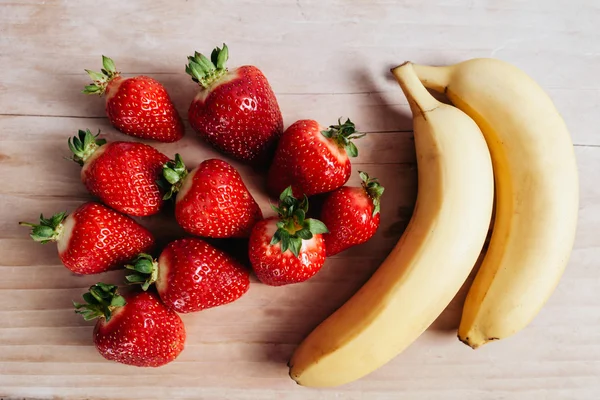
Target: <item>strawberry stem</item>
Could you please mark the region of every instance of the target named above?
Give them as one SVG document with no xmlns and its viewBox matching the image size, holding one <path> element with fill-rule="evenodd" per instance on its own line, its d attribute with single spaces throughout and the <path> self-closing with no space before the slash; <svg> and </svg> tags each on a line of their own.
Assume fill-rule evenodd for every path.
<svg viewBox="0 0 600 400">
<path fill-rule="evenodd" d="M 71 159 L 81 165 L 85 163 L 98 148 L 106 143 L 106 139 L 97 139 L 100 131 L 95 135 L 91 133 L 89 129 L 78 131 L 78 135 L 68 139 L 68 145 L 73 155 Z"/>
<path fill-rule="evenodd" d="M 116 77 L 120 75 L 120 73 L 116 71 L 116 68 L 113 60 L 103 55 L 102 54 L 102 59 L 103 67 L 100 72 L 91 71 L 86 69 L 86 71 L 93 82 L 85 87 L 82 92 L 86 94 L 94 94 L 103 95 L 109 82 Z"/>
<path fill-rule="evenodd" d="M 86 321 L 92 320 L 96 318 L 105 318 L 107 322 L 111 319 L 114 310 L 125 305 L 126 303 L 125 299 L 118 294 L 116 285 L 105 284 L 100 282 L 90 287 L 89 291 L 82 296 L 86 303 L 81 303 L 73 302 L 76 313 L 81 314 Z"/>
<path fill-rule="evenodd" d="M 338 121 L 338 125 L 330 125 L 328 130 L 320 131 L 327 138 L 333 140 L 340 148 L 344 148 L 349 157 L 356 157 L 358 154 L 358 149 L 352 141 L 354 139 L 358 139 L 364 137 L 366 133 L 357 132 L 355 125 L 349 118 L 342 125 L 341 118 Z"/>
<path fill-rule="evenodd" d="M 217 47 L 212 51 L 210 60 L 201 53 L 195 52 L 194 56 L 188 56 L 188 63 L 185 69 L 186 73 L 190 75 L 193 81 L 197 83 L 204 88 L 208 88 L 212 84 L 220 79 L 228 71 L 225 65 L 229 55 L 227 46 L 224 43 L 222 48 Z"/>
<path fill-rule="evenodd" d="M 157 182 L 160 188 L 166 192 L 162 200 L 169 200 L 180 190 L 184 180 L 188 174 L 188 172 L 182 159 L 180 154 L 175 154 L 175 160 L 170 160 L 164 164 L 162 177 Z"/>
<path fill-rule="evenodd" d="M 273 236 L 270 245 L 273 245 L 281 242 L 281 252 L 284 253 L 289 249 L 297 258 L 302 245 L 302 240 L 310 240 L 316 234 L 328 233 L 329 232 L 324 223 L 318 220 L 309 218 L 305 218 L 308 210 L 308 199 L 306 195 L 303 195 L 303 199 L 300 201 L 293 196 L 292 186 L 290 186 L 281 193 L 278 207 L 271 205 L 272 209 L 279 214 L 279 220 L 277 223 L 277 230 Z"/>
<path fill-rule="evenodd" d="M 67 215 L 65 211 L 54 215 L 50 218 L 44 218 L 42 213 L 40 216 L 40 224 L 35 224 L 27 222 L 19 222 L 19 225 L 23 226 L 32 227 L 30 237 L 35 241 L 40 242 L 43 244 L 56 241 L 60 238 L 63 230 L 63 221 Z"/>
<path fill-rule="evenodd" d="M 125 265 L 125 268 L 136 272 L 126 276 L 126 282 L 129 284 L 140 284 L 143 291 L 147 291 L 152 284 L 155 283 L 158 277 L 158 263 L 150 254 L 141 253 L 133 262 L 132 264 Z"/>
<path fill-rule="evenodd" d="M 362 181 L 362 186 L 368 195 L 372 200 L 374 208 L 372 215 L 374 216 L 380 212 L 380 199 L 384 191 L 384 187 L 380 185 L 377 178 L 370 178 L 368 174 L 362 171 L 359 171 L 359 175 Z"/>
</svg>

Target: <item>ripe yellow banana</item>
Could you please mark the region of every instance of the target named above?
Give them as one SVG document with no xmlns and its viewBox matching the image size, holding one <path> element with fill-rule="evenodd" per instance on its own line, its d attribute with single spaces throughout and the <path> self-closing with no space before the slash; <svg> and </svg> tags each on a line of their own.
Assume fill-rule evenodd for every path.
<svg viewBox="0 0 600 400">
<path fill-rule="evenodd" d="M 475 349 L 489 341 L 505 338 L 524 328 L 536 315 L 552 293 L 566 266 L 574 241 L 578 209 L 578 175 L 571 138 L 566 126 L 549 97 L 533 80 L 517 67 L 495 59 L 475 59 L 445 67 L 415 66 L 415 70 L 426 87 L 445 93 L 452 102 L 476 121 L 485 136 L 493 160 L 496 188 L 496 215 L 489 248 L 466 300 L 458 333 L 459 339 Z"/>
<path fill-rule="evenodd" d="M 419 81 L 410 64 L 404 64 L 392 70 L 409 102 L 413 114 L 418 170 L 418 196 L 413 216 L 401 239 L 369 281 L 347 302 L 313 331 L 300 345 L 290 360 L 290 376 L 299 384 L 313 387 L 336 386 L 361 378 L 388 362 L 412 343 L 439 315 L 450 302 L 465 281 L 479 256 L 490 224 L 493 199 L 493 173 L 490 155 L 480 130 L 472 119 L 457 108 L 443 104 L 434 99 Z"/>
</svg>

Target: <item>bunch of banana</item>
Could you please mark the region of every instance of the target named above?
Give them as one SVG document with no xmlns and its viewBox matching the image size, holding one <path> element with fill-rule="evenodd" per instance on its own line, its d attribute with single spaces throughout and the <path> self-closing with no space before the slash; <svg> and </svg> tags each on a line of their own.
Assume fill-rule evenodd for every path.
<svg viewBox="0 0 600 400">
<path fill-rule="evenodd" d="M 302 385 L 313 386 L 339 385 L 360 378 L 384 364 L 408 346 L 433 322 L 449 303 L 467 278 L 481 251 L 490 224 L 494 191 L 492 163 L 485 141 L 475 122 L 459 109 L 439 102 L 422 85 L 410 64 L 405 64 L 393 70 L 409 102 L 413 115 L 414 132 L 418 170 L 418 192 L 415 210 L 406 230 L 396 246 L 368 282 L 344 305 L 314 330 L 295 352 L 290 362 L 292 378 Z"/>
<path fill-rule="evenodd" d="M 496 214 L 489 248 L 466 300 L 459 330 L 459 339 L 475 348 L 489 341 L 510 336 L 525 327 L 538 312 L 553 291 L 567 263 L 574 239 L 578 206 L 578 178 L 572 143 L 565 124 L 549 98 L 535 82 L 515 66 L 493 59 L 475 59 L 447 67 L 431 67 L 406 63 L 392 70 L 407 98 L 413 115 L 419 190 L 414 214 L 401 239 L 372 277 L 353 297 L 314 330 L 300 345 L 290 360 L 290 376 L 301 385 L 317 387 L 341 385 L 363 377 L 388 362 L 412 343 L 441 313 L 463 284 L 481 252 L 490 221 L 495 188 Z M 425 87 L 446 94 L 456 107 L 440 103 L 429 94 Z"/>
<path fill-rule="evenodd" d="M 415 70 L 426 87 L 446 94 L 453 103 L 477 122 L 486 138 L 493 162 L 496 188 L 496 215 L 489 248 L 466 300 L 458 333 L 459 339 L 475 349 L 492 340 L 505 338 L 523 329 L 541 309 L 558 283 L 569 258 L 575 237 L 579 196 L 577 167 L 570 135 L 564 122 L 546 93 L 526 73 L 511 65 L 495 59 L 475 59 L 446 67 L 434 67 L 415 65 Z"/>
</svg>

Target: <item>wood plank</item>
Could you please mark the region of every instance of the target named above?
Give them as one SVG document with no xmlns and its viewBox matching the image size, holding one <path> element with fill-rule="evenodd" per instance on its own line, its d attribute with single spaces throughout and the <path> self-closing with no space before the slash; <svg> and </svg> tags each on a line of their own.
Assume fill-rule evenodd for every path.
<svg viewBox="0 0 600 400">
<path fill-rule="evenodd" d="M 352 81 L 347 74 L 351 69 L 334 69 L 354 59 L 350 66 L 359 67 L 369 65 L 369 71 L 379 70 L 388 65 L 387 60 L 397 63 L 420 55 L 424 60 L 449 61 L 467 53 L 474 55 L 500 55 L 517 60 L 521 58 L 530 67 L 539 66 L 539 78 L 544 86 L 586 88 L 584 77 L 593 77 L 593 69 L 583 61 L 597 62 L 593 45 L 598 33 L 594 22 L 600 14 L 597 4 L 587 1 L 553 1 L 531 16 L 525 3 L 514 1 L 494 5 L 465 1 L 439 1 L 435 13 L 427 5 L 404 2 L 401 14 L 394 12 L 394 4 L 385 1 L 365 2 L 261 2 L 263 7 L 257 7 L 257 1 L 237 1 L 235 12 L 224 15 L 219 12 L 227 3 L 218 0 L 209 5 L 179 1 L 168 4 L 146 4 L 142 2 L 131 2 L 117 14 L 111 7 L 93 8 L 95 23 L 73 35 L 71 30 L 79 25 L 78 17 L 87 14 L 94 3 L 88 0 L 73 4 L 62 2 L 39 2 L 5 5 L 3 46 L 21 43 L 21 35 L 26 33 L 31 40 L 24 45 L 35 46 L 36 53 L 31 55 L 19 48 L 20 59 L 49 54 L 56 56 L 44 59 L 43 68 L 54 68 L 52 76 L 72 69 L 78 73 L 98 62 L 97 51 L 109 52 L 123 63 L 123 68 L 138 67 L 130 72 L 181 72 L 185 58 L 191 50 L 210 49 L 216 45 L 214 38 L 201 35 L 198 31 L 217 32 L 226 24 L 236 27 L 227 32 L 228 40 L 232 45 L 232 60 L 263 65 L 269 76 L 288 88 L 284 92 L 335 93 Z M 562 69 L 560 63 L 546 61 L 560 53 L 584 56 L 570 61 L 569 72 Z M 257 27 L 256 21 L 267 12 L 281 17 Z M 311 59 L 298 57 L 298 49 L 312 49 Z M 214 14 L 221 18 L 203 18 L 202 29 L 198 27 L 198 15 Z M 363 80 L 352 83 L 362 88 L 368 88 L 370 82 Z M 127 35 L 139 35 L 139 40 L 129 42 Z M 373 74 L 380 83 L 386 80 L 378 74 Z M 281 68 L 294 60 L 293 68 Z M 98 48 L 98 38 L 103 38 L 102 48 Z M 568 80 L 558 84 L 557 76 Z M 37 29 L 29 29 L 33 20 Z M 555 38 L 552 47 L 545 45 Z M 143 18 L 130 18 L 137 13 Z M 379 53 L 379 59 L 369 57 Z M 424 47 L 422 38 L 428 38 Z"/>
<path fill-rule="evenodd" d="M 577 2 L 558 13 L 549 5 L 532 17 L 522 3 L 510 2 L 505 6 L 493 6 L 464 2 L 440 2 L 438 12 L 431 12 L 422 5 L 404 7 L 401 17 L 392 12 L 393 5 L 385 2 L 359 3 L 346 7 L 318 2 L 296 3 L 269 2 L 260 9 L 253 0 L 236 5 L 236 13 L 220 19 L 204 19 L 202 30 L 216 33 L 223 24 L 235 25 L 226 38 L 232 50 L 231 65 L 254 64 L 263 69 L 278 95 L 287 125 L 299 118 L 315 118 L 325 123 L 340 116 L 351 116 L 368 131 L 410 130 L 407 118 L 397 118 L 396 113 L 407 115 L 406 103 L 396 84 L 390 80 L 389 67 L 407 60 L 424 63 L 451 63 L 470 57 L 491 56 L 500 57 L 525 69 L 548 91 L 571 129 L 575 144 L 600 144 L 594 129 L 595 108 L 600 101 L 600 88 L 595 83 L 594 71 L 600 68 L 598 46 L 600 35 L 592 21 L 600 17 L 600 11 L 589 2 Z M 4 5 L 6 18 L 0 20 L 5 30 L 0 46 L 0 68 L 4 71 L 0 97 L 3 114 L 81 116 L 103 116 L 102 100 L 92 98 L 85 100 L 79 90 L 88 82 L 83 68 L 98 69 L 100 52 L 114 57 L 123 72 L 150 74 L 164 83 L 183 116 L 196 89 L 183 70 L 187 55 L 194 50 L 207 51 L 219 43 L 212 37 L 188 34 L 197 31 L 197 15 L 216 12 L 224 7 L 219 1 L 209 6 L 178 1 L 168 5 L 129 3 L 127 10 L 115 16 L 110 6 L 98 9 L 88 0 L 66 6 L 62 1 Z M 93 8 L 96 24 L 72 34 L 78 23 L 78 16 L 87 14 Z M 276 21 L 256 27 L 255 22 L 264 11 L 282 16 Z M 134 44 L 123 45 L 123 38 L 140 37 Z M 20 38 L 25 31 L 32 40 L 22 43 Z M 112 26 L 119 26 L 120 37 L 116 37 Z M 564 68 L 560 59 L 568 60 L 569 68 Z M 97 37 L 107 39 L 99 47 Z M 141 15 L 145 18 L 133 19 L 128 15 Z M 422 38 L 427 38 L 427 46 L 420 45 Z"/>
<path fill-rule="evenodd" d="M 589 234 L 597 225 L 596 216 L 600 215 L 600 189 L 591 183 L 600 165 L 600 148 L 576 148 L 582 183 L 580 218 L 577 242 L 569 267 L 557 290 L 546 307 L 528 328 L 515 337 L 474 352 L 459 344 L 454 337 L 467 284 L 445 312 L 414 345 L 390 363 L 367 378 L 340 389 L 316 391 L 299 388 L 287 383 L 285 363 L 297 343 L 320 321 L 339 306 L 366 280 L 379 264 L 381 251 L 358 257 L 347 252 L 329 260 L 322 271 L 305 284 L 272 289 L 253 280 L 249 293 L 237 302 L 215 309 L 183 316 L 188 333 L 186 349 L 178 360 L 165 368 L 136 372 L 135 398 L 160 398 L 165 392 L 172 396 L 217 395 L 225 391 L 235 398 L 238 388 L 258 398 L 267 398 L 281 389 L 281 396 L 303 396 L 308 393 L 326 397 L 337 393 L 350 398 L 358 392 L 384 399 L 386 394 L 410 393 L 411 397 L 427 399 L 453 389 L 451 398 L 473 398 L 487 394 L 527 395 L 561 394 L 585 393 L 582 388 L 592 387 L 599 372 L 600 330 L 580 328 L 600 320 L 597 298 L 600 281 L 588 279 L 595 269 L 600 247 L 597 237 Z M 78 396 L 77 387 L 85 387 L 88 392 L 101 383 L 104 388 L 99 398 L 109 398 L 123 387 L 131 387 L 130 367 L 104 362 L 90 344 L 91 326 L 70 311 L 70 304 L 96 277 L 76 277 L 57 265 L 51 245 L 44 264 L 24 263 L 20 266 L 3 265 L 0 270 L 5 279 L 0 288 L 0 319 L 7 322 L 0 327 L 0 387 L 10 388 L 11 395 L 33 396 L 39 393 Z M 9 208 L 15 209 L 18 200 L 24 210 L 47 201 L 8 196 Z M 2 253 L 30 242 L 16 238 L 22 233 L 8 229 L 15 237 Z M 123 278 L 119 271 L 101 276 L 114 283 Z M 20 255 L 38 259 L 34 248 Z M 33 379 L 37 382 L 37 388 L 22 387 Z M 160 381 L 142 378 L 161 375 Z M 398 199 L 403 195 L 398 192 L 389 197 Z M 56 205 L 62 200 L 53 198 Z"/>
<path fill-rule="evenodd" d="M 67 140 L 77 134 L 78 129 L 89 129 L 96 134 L 100 130 L 103 137 L 110 141 L 143 141 L 116 131 L 105 118 L 68 118 L 32 117 L 24 118 L 16 116 L 0 116 L 0 165 L 9 173 L 22 166 L 43 168 L 60 173 L 77 172 L 76 164 L 68 162 L 64 158 L 72 155 L 67 146 Z M 413 136 L 411 131 L 401 132 L 373 132 L 364 130 L 368 135 L 355 141 L 360 153 L 352 162 L 358 164 L 392 164 L 415 163 Z M 186 124 L 187 129 L 184 138 L 177 142 L 168 144 L 151 141 L 144 141 L 171 157 L 178 151 L 192 168 L 205 159 L 223 156 L 199 138 L 195 132 Z M 52 163 L 51 167 L 34 162 L 43 154 Z M 250 169 L 231 159 L 227 159 L 238 169 L 251 171 Z M 357 129 L 362 129 L 357 122 Z M 335 119 L 332 123 L 338 123 Z"/>
<path fill-rule="evenodd" d="M 85 187 L 79 180 L 79 166 L 64 160 L 60 160 L 73 170 L 70 179 L 61 178 L 64 174 L 57 174 L 56 180 L 40 179 L 31 184 L 23 185 L 21 180 L 6 180 L 5 186 L 8 193 L 0 195 L 0 204 L 6 209 L 14 209 L 13 215 L 1 219 L 0 226 L 4 228 L 0 241 L 0 247 L 5 247 L 8 253 L 13 245 L 11 241 L 4 243 L 4 239 L 23 238 L 26 229 L 19 226 L 17 222 L 35 220 L 41 212 L 48 216 L 60 211 L 71 211 L 85 201 L 94 200 L 87 193 Z M 363 170 L 378 178 L 386 190 L 382 202 L 389 200 L 390 205 L 382 210 L 382 222 L 379 239 L 386 243 L 397 239 L 404 228 L 411 214 L 416 196 L 416 170 L 412 164 L 354 164 L 355 171 L 347 185 L 359 185 L 360 180 L 356 171 Z M 263 211 L 264 215 L 271 215 L 270 204 L 275 200 L 270 200 L 264 191 L 264 179 L 253 171 L 241 170 L 245 181 Z M 181 233 L 168 210 L 160 214 L 137 220 L 158 230 L 159 225 L 162 237 L 169 237 Z M 312 200 L 314 210 L 317 214 L 321 197 Z M 41 192 L 45 194 L 38 199 L 35 194 Z M 46 179 L 49 173 L 37 175 Z M 41 174 L 43 168 L 40 164 L 39 169 Z"/>
<path fill-rule="evenodd" d="M 323 93 L 309 94 L 295 94 L 276 93 L 284 118 L 284 126 L 288 126 L 299 119 L 314 119 L 325 125 L 334 123 L 340 117 L 349 117 L 356 123 L 358 128 L 367 132 L 401 132 L 413 130 L 408 105 L 400 90 L 394 82 L 389 82 L 386 87 L 374 88 L 368 92 L 328 94 Z M 74 117 L 82 119 L 81 126 L 86 124 L 93 126 L 100 124 L 109 126 L 106 122 L 98 120 L 105 117 L 104 102 L 101 98 L 83 96 L 79 87 L 88 83 L 82 75 L 77 83 L 65 90 L 62 82 L 59 87 L 48 87 L 45 99 L 28 99 L 23 101 L 24 108 L 16 108 L 19 104 L 9 103 L 1 115 L 30 116 Z M 600 89 L 582 90 L 554 88 L 547 90 L 570 129 L 574 143 L 582 145 L 599 145 L 595 131 L 591 128 L 596 117 L 595 110 L 600 101 Z M 195 89 L 188 81 L 187 76 L 167 74 L 148 74 L 164 83 L 172 97 L 182 118 L 187 120 L 187 111 Z M 26 97 L 18 93 L 36 93 L 37 97 L 45 94 L 36 88 L 36 83 L 29 87 L 11 86 L 7 91 L 6 98 Z M 49 110 L 39 111 L 43 106 L 36 106 L 38 102 L 54 105 Z M 62 93 L 66 97 L 60 102 L 56 102 L 56 92 Z M 27 77 L 19 77 L 20 81 L 30 86 L 31 79 Z M 93 118 L 88 123 L 87 118 Z"/>
</svg>

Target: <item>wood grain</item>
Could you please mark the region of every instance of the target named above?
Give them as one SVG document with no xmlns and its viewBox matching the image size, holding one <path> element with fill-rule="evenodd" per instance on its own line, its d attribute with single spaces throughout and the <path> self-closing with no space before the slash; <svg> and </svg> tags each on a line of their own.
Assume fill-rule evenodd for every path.
<svg viewBox="0 0 600 400">
<path fill-rule="evenodd" d="M 0 338 L 0 398 L 51 399 L 352 399 L 597 399 L 600 392 L 600 242 L 599 127 L 600 86 L 595 78 L 600 67 L 600 8 L 594 0 L 554 0 L 543 2 L 463 0 L 435 0 L 430 2 L 337 0 L 333 1 L 140 1 L 0 1 Z M 112 130 L 104 116 L 103 99 L 81 95 L 80 90 L 88 81 L 83 68 L 99 69 L 101 53 L 112 57 L 126 76 L 144 73 L 164 82 L 183 118 L 196 88 L 183 72 L 186 56 L 196 50 L 206 52 L 225 40 L 231 50 L 230 65 L 255 64 L 265 72 L 277 95 L 287 125 L 300 118 L 314 118 L 328 125 L 341 116 L 349 117 L 368 135 L 358 143 L 360 154 L 353 164 L 352 184 L 358 183 L 358 169 L 379 177 L 386 188 L 383 200 L 381 229 L 371 241 L 329 259 L 321 272 L 304 284 L 273 289 L 253 279 L 249 293 L 233 304 L 183 317 L 189 335 L 185 350 L 175 362 L 159 369 L 141 369 L 104 361 L 91 344 L 92 325 L 73 313 L 72 304 L 95 281 L 122 282 L 122 270 L 87 278 L 71 274 L 59 263 L 55 246 L 34 244 L 17 222 L 63 210 L 70 211 L 91 198 L 79 180 L 79 166 L 69 161 L 66 139 L 80 129 L 101 130 L 108 140 L 133 140 Z M 436 322 L 409 349 L 372 375 L 338 389 L 316 390 L 299 387 L 287 376 L 286 362 L 301 339 L 348 298 L 367 280 L 401 235 L 411 215 L 417 191 L 415 160 L 410 115 L 404 96 L 389 75 L 388 68 L 406 60 L 424 63 L 444 64 L 479 56 L 500 57 L 526 70 L 548 91 L 572 131 L 580 173 L 581 199 L 577 238 L 568 269 L 546 307 L 527 329 L 512 338 L 472 351 L 455 340 L 456 329 L 468 282 Z M 191 168 L 208 157 L 223 157 L 199 141 L 188 126 L 185 138 L 176 144 L 152 144 L 170 156 L 180 152 Z M 158 216 L 140 220 L 164 243 L 182 235 L 168 210 Z M 270 212 L 262 175 L 234 161 L 265 212 Z M 234 252 L 244 248 L 222 241 L 217 244 Z"/>
</svg>

